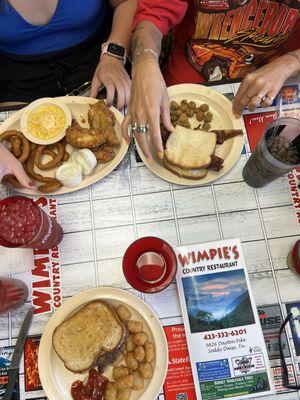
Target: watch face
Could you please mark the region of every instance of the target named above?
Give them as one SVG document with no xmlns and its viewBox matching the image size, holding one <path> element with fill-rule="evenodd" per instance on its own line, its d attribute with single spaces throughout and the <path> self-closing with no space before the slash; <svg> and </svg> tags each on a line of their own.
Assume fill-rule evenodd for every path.
<svg viewBox="0 0 300 400">
<path fill-rule="evenodd" d="M 125 48 L 116 44 L 112 43 L 109 43 L 107 51 L 110 53 L 120 57 L 124 57 L 125 53 Z"/>
</svg>

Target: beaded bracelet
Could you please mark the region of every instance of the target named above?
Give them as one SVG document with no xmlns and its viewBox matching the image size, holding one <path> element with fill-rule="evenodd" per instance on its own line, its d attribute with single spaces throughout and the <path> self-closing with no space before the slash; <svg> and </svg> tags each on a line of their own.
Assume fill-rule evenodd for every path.
<svg viewBox="0 0 300 400">
<path fill-rule="evenodd" d="M 288 52 L 287 54 L 292 56 L 296 58 L 300 64 L 300 55 L 295 52 Z"/>
</svg>

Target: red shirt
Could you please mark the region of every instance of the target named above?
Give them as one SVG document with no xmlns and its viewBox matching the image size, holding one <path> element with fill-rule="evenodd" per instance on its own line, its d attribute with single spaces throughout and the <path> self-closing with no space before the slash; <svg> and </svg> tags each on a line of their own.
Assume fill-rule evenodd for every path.
<svg viewBox="0 0 300 400">
<path fill-rule="evenodd" d="M 143 20 L 150 20 L 164 35 L 174 26 L 174 50 L 164 73 L 167 85 L 182 83 L 198 83 L 208 80 L 212 80 L 242 78 L 247 74 L 274 57 L 299 48 L 300 36 L 300 0 L 294 0 L 143 0 L 139 0 L 134 22 L 134 27 Z"/>
</svg>

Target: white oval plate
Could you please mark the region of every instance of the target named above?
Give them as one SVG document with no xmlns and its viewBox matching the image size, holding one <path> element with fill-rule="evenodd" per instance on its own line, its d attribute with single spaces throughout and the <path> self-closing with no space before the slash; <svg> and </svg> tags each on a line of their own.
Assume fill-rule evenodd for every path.
<svg viewBox="0 0 300 400">
<path fill-rule="evenodd" d="M 111 162 L 104 164 L 98 164 L 91 175 L 85 176 L 80 184 L 72 188 L 62 187 L 57 191 L 50 194 L 56 195 L 73 192 L 84 188 L 97 182 L 102 179 L 115 169 L 123 159 L 125 156 L 128 148 L 127 144 L 123 138 L 121 131 L 121 124 L 123 120 L 123 115 L 118 110 L 113 107 L 109 108 L 114 112 L 116 118 L 115 129 L 116 134 L 121 141 L 121 145 L 119 146 L 117 154 Z M 89 104 L 95 104 L 98 100 L 93 98 L 76 96 L 57 97 L 57 99 L 61 102 L 65 103 L 70 109 L 73 119 L 76 118 L 81 126 L 88 127 L 88 122 L 87 113 L 89 108 Z M 20 130 L 20 119 L 26 108 L 16 112 L 0 125 L 0 133 L 11 129 Z M 36 189 L 31 190 L 23 188 L 12 188 L 16 191 L 30 195 L 41 195 L 45 196 L 45 194 L 40 192 Z M 43 175 L 53 177 L 55 169 L 48 171 L 39 171 L 36 167 L 35 170 Z M 73 151 L 73 147 L 67 144 L 67 150 Z"/>
<path fill-rule="evenodd" d="M 63 363 L 57 355 L 52 345 L 52 335 L 55 328 L 62 322 L 87 303 L 96 300 L 103 300 L 114 306 L 122 304 L 129 308 L 132 313 L 132 319 L 142 322 L 145 330 L 156 347 L 156 357 L 153 367 L 154 375 L 150 381 L 145 381 L 144 389 L 137 391 L 133 391 L 129 400 L 155 400 L 159 394 L 162 386 L 165 380 L 168 364 L 168 350 L 166 338 L 162 327 L 158 319 L 146 303 L 136 296 L 124 290 L 108 287 L 100 287 L 82 292 L 68 300 L 60 307 L 50 319 L 47 324 L 42 335 L 39 348 L 38 364 L 40 379 L 44 390 L 49 400 L 73 400 L 70 391 L 72 383 L 78 379 L 83 380 L 89 374 L 76 374 L 66 369 Z M 110 366 L 104 374 L 111 379 L 112 368 Z"/>
<path fill-rule="evenodd" d="M 198 107 L 203 103 L 207 103 L 213 115 L 213 120 L 211 123 L 211 129 L 244 129 L 242 119 L 236 119 L 232 112 L 232 103 L 226 97 L 209 87 L 195 84 L 181 84 L 168 87 L 168 92 L 171 100 L 178 102 L 184 99 L 195 102 Z M 145 164 L 154 174 L 167 181 L 180 185 L 192 186 L 206 184 L 214 181 L 224 175 L 233 167 L 240 157 L 244 143 L 243 136 L 240 135 L 226 141 L 221 145 L 217 145 L 215 155 L 224 158 L 223 168 L 219 171 L 208 171 L 207 175 L 202 179 L 195 180 L 193 179 L 181 178 L 165 168 L 162 162 L 158 157 L 148 136 L 148 142 L 153 159 L 150 163 L 144 155 L 136 142 L 138 153 Z M 199 124 L 195 117 L 190 119 L 193 128 Z"/>
</svg>

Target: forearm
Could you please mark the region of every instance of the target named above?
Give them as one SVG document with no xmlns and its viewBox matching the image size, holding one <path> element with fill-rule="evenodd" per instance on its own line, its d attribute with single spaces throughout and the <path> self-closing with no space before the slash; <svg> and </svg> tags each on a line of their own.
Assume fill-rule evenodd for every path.
<svg viewBox="0 0 300 400">
<path fill-rule="evenodd" d="M 160 30 L 151 22 L 146 20 L 139 23 L 136 28 L 133 34 L 132 43 L 132 55 L 134 60 L 137 55 L 142 54 L 145 49 L 150 49 L 154 51 L 158 55 L 160 55 L 162 38 L 163 36 Z M 154 55 L 148 52 L 148 56 L 152 56 Z M 145 52 L 145 56 L 147 55 Z"/>
<path fill-rule="evenodd" d="M 300 75 L 300 49 L 298 49 L 284 55 L 283 57 L 285 58 L 287 67 L 289 68 L 289 75 L 290 77 L 297 76 L 299 73 Z M 294 54 L 289 54 L 292 53 Z"/>
<path fill-rule="evenodd" d="M 112 41 L 117 43 L 123 46 L 129 51 L 132 37 L 131 29 L 132 21 L 136 8 L 136 0 L 127 0 L 120 3 L 119 1 L 112 1 L 110 2 L 113 7 L 115 7 L 111 32 L 109 36 L 108 41 Z"/>
</svg>

